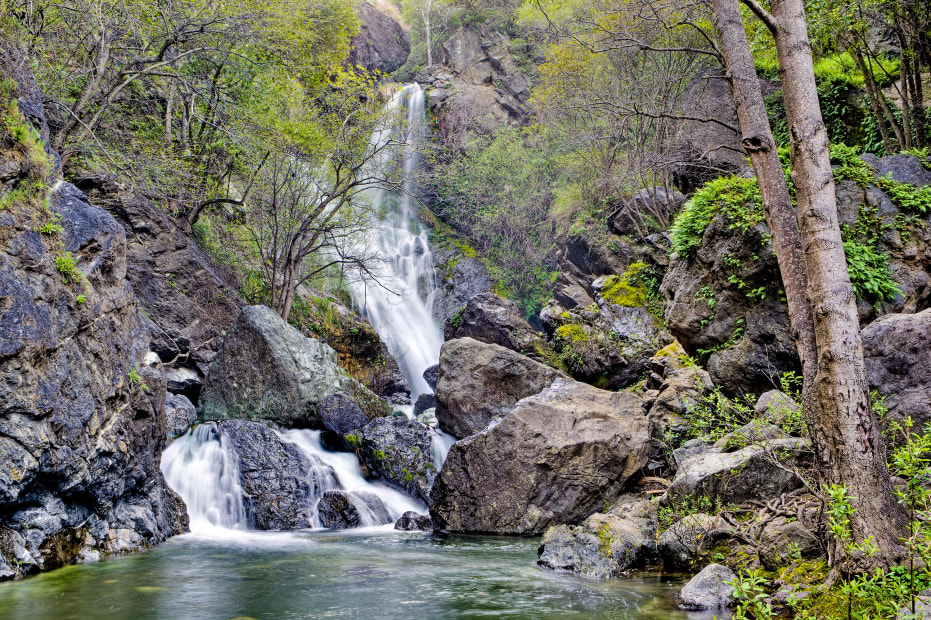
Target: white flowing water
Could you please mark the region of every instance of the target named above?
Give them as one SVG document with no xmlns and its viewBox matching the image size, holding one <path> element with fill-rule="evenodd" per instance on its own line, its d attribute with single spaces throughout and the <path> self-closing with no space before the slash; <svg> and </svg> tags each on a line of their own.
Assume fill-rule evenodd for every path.
<svg viewBox="0 0 931 620">
<path fill-rule="evenodd" d="M 232 531 L 243 531 L 250 528 L 244 492 L 240 485 L 239 458 L 233 446 L 214 423 L 200 424 L 170 445 L 163 452 L 161 469 L 169 486 L 178 493 L 187 505 L 192 533 L 226 536 Z M 312 464 L 306 483 L 313 493 L 306 501 L 316 514 L 316 504 L 325 491 L 342 490 L 351 493 L 353 505 L 359 510 L 360 528 L 385 525 L 379 516 L 373 496 L 386 508 L 393 524 L 405 511 L 427 512 L 423 504 L 386 485 L 367 481 L 361 476 L 359 461 L 353 453 L 328 452 L 321 445 L 320 431 L 288 430 L 279 433 L 280 439 L 297 447 Z M 320 522 L 315 515 L 313 526 L 320 527 Z"/>
<path fill-rule="evenodd" d="M 443 339 L 442 331 L 432 317 L 432 303 L 436 287 L 432 254 L 429 247 L 428 232 L 417 220 L 414 205 L 421 162 L 420 150 L 428 136 L 424 92 L 418 84 L 410 84 L 395 94 L 386 106 L 388 114 L 396 119 L 392 130 L 375 132 L 373 142 L 387 146 L 386 158 L 401 167 L 403 175 L 403 192 L 380 190 L 373 196 L 375 216 L 372 223 L 369 242 L 385 262 L 375 270 L 375 277 L 362 277 L 350 284 L 350 292 L 363 315 L 369 319 L 399 365 L 412 390 L 412 399 L 431 391 L 422 376 L 424 370 L 438 361 Z"/>
</svg>

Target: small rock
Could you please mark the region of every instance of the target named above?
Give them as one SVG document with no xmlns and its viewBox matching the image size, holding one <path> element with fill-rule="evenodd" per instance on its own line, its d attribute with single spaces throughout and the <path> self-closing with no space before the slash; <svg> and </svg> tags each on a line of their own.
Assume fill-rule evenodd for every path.
<svg viewBox="0 0 931 620">
<path fill-rule="evenodd" d="M 414 405 L 413 411 L 414 417 L 418 416 L 428 409 L 434 409 L 436 406 L 436 402 L 435 395 L 430 393 L 425 393 L 420 395 Z"/>
<path fill-rule="evenodd" d="M 701 513 L 697 513 L 684 517 L 666 529 L 657 541 L 657 550 L 666 570 L 687 570 L 692 568 L 700 553 L 704 550 L 712 547 L 716 542 L 733 534 L 733 528 L 725 521 L 719 517 Z"/>
<path fill-rule="evenodd" d="M 401 516 L 395 524 L 394 529 L 405 531 L 433 531 L 433 523 L 429 516 L 419 514 L 413 511 L 407 511 Z"/>
<path fill-rule="evenodd" d="M 429 367 L 424 371 L 422 376 L 426 382 L 432 390 L 436 390 L 437 383 L 439 379 L 439 368 L 438 364 Z"/>
<path fill-rule="evenodd" d="M 732 606 L 735 602 L 734 586 L 727 583 L 736 580 L 736 575 L 728 568 L 719 564 L 710 564 L 690 580 L 682 589 L 677 596 L 677 601 L 680 608 L 686 610 L 722 609 Z"/>
<path fill-rule="evenodd" d="M 183 395 L 168 393 L 165 400 L 165 410 L 167 421 L 167 437 L 169 440 L 182 436 L 195 423 L 197 418 L 196 409 L 189 399 Z"/>
<path fill-rule="evenodd" d="M 819 557 L 822 553 L 821 546 L 816 536 L 798 521 L 788 522 L 785 517 L 778 517 L 766 525 L 761 535 L 758 548 L 760 560 L 767 570 L 775 570 L 792 562 L 796 554 L 802 558 L 807 559 Z"/>
<path fill-rule="evenodd" d="M 358 494 L 339 490 L 331 490 L 324 492 L 317 505 L 317 516 L 322 526 L 329 529 L 348 529 L 362 526 L 383 525 L 391 522 L 390 516 L 383 502 L 376 495 L 369 493 Z"/>
</svg>

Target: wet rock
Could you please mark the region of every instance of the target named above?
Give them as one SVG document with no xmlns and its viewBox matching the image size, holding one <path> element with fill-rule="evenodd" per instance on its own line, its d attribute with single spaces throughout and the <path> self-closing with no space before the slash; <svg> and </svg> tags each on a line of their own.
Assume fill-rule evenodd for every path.
<svg viewBox="0 0 931 620">
<path fill-rule="evenodd" d="M 314 501 L 324 489 L 336 486 L 336 473 L 323 463 L 312 462 L 296 445 L 282 441 L 274 429 L 262 422 L 228 420 L 217 423 L 218 433 L 232 445 L 239 458 L 240 483 L 246 497 L 246 509 L 250 522 L 259 530 L 291 530 L 312 527 L 314 514 Z"/>
<path fill-rule="evenodd" d="M 361 438 L 350 440 L 360 445 L 357 452 L 363 464 L 367 466 L 374 475 L 400 487 L 408 494 L 425 502 L 429 502 L 430 492 L 436 476 L 436 469 L 432 459 L 432 439 L 436 432 L 427 426 L 416 421 L 401 417 L 392 417 L 376 419 L 361 429 L 356 437 Z"/>
<path fill-rule="evenodd" d="M 790 438 L 768 441 L 760 445 L 752 445 L 731 453 L 719 452 L 708 452 L 683 460 L 663 499 L 665 503 L 680 501 L 689 496 L 699 495 L 726 503 L 741 503 L 751 499 L 759 500 L 772 498 L 800 487 L 802 480 L 773 461 L 778 458 L 790 468 L 802 469 L 811 462 L 812 454 L 809 439 Z"/>
<path fill-rule="evenodd" d="M 372 525 L 382 525 L 392 522 L 383 502 L 376 496 L 367 492 L 362 498 L 357 494 L 339 490 L 331 490 L 324 493 L 317 504 L 317 514 L 322 526 L 329 529 L 347 529 Z"/>
<path fill-rule="evenodd" d="M 420 415 L 430 409 L 434 409 L 436 405 L 436 399 L 434 394 L 426 393 L 420 395 L 414 405 L 413 413 L 415 417 Z"/>
<path fill-rule="evenodd" d="M 388 406 L 363 386 L 354 380 L 337 364 L 335 350 L 317 340 L 306 338 L 280 318 L 276 312 L 264 306 L 251 306 L 244 309 L 226 337 L 221 350 L 210 366 L 201 394 L 200 413 L 204 420 L 243 419 L 251 420 L 264 419 L 286 426 L 310 427 L 322 424 L 316 409 L 323 399 L 333 394 L 342 393 L 356 402 L 371 417 L 388 414 Z"/>
<path fill-rule="evenodd" d="M 510 350 L 493 344 L 484 344 L 468 337 L 445 342 L 441 350 L 436 397 L 436 414 L 441 429 L 461 439 L 481 431 L 492 421 L 506 414 L 521 399 L 538 393 L 552 384 L 562 373 Z"/>
<path fill-rule="evenodd" d="M 182 367 L 180 368 L 166 368 L 165 372 L 167 385 L 166 386 L 169 393 L 181 395 L 185 396 L 191 403 L 196 405 L 202 385 L 202 375 L 192 368 Z"/>
<path fill-rule="evenodd" d="M 711 548 L 716 542 L 729 537 L 733 534 L 733 528 L 722 518 L 701 513 L 695 513 L 681 518 L 664 531 L 657 540 L 657 550 L 666 570 L 691 570 L 703 551 Z"/>
<path fill-rule="evenodd" d="M 677 595 L 677 601 L 680 608 L 686 610 L 723 609 L 731 606 L 736 603 L 734 588 L 731 584 L 737 577 L 729 568 L 719 564 L 710 564 L 690 580 Z"/>
<path fill-rule="evenodd" d="M 412 511 L 408 511 L 401 516 L 395 524 L 394 529 L 405 531 L 424 531 L 429 532 L 433 530 L 433 523 L 429 516 L 416 513 Z"/>
<path fill-rule="evenodd" d="M 317 414 L 325 428 L 341 436 L 345 435 L 361 428 L 374 419 L 366 414 L 358 404 L 341 394 L 332 394 L 322 399 L 317 408 Z"/>
<path fill-rule="evenodd" d="M 435 391 L 439 378 L 439 368 L 438 364 L 429 367 L 424 371 L 422 376 L 430 388 Z"/>
<path fill-rule="evenodd" d="M 766 569 L 774 571 L 796 560 L 796 556 L 805 559 L 817 558 L 823 553 L 819 540 L 810 530 L 797 521 L 790 522 L 784 517 L 778 517 L 765 526 L 761 534 L 758 548 L 761 562 Z"/>
<path fill-rule="evenodd" d="M 173 394 L 170 393 L 166 395 L 165 403 L 166 425 L 167 429 L 166 438 L 173 439 L 182 435 L 193 425 L 197 417 L 196 410 L 193 404 L 183 395 Z"/>
<path fill-rule="evenodd" d="M 626 570 L 641 564 L 655 553 L 656 508 L 651 501 L 628 505 L 623 517 L 616 513 L 605 514 L 597 513 L 589 517 L 579 526 L 560 525 L 551 528 L 544 534 L 538 554 L 538 565 L 554 570 L 563 570 L 590 577 L 608 578 L 621 576 Z"/>
<path fill-rule="evenodd" d="M 361 22 L 361 31 L 351 39 L 348 62 L 352 65 L 359 66 L 371 71 L 376 70 L 383 73 L 392 73 L 401 67 L 407 60 L 410 50 L 410 38 L 402 26 L 390 16 L 378 10 L 368 2 L 363 0 L 356 5 L 356 13 Z"/>
<path fill-rule="evenodd" d="M 533 358 L 538 356 L 536 349 L 543 346 L 542 338 L 523 318 L 517 305 L 510 300 L 506 300 L 491 292 L 484 292 L 472 297 L 462 310 L 445 322 L 444 333 L 445 339 L 449 340 L 468 337 L 489 344 L 495 344 Z"/>
<path fill-rule="evenodd" d="M 871 389 L 875 389 L 885 397 L 885 405 L 889 410 L 889 415 L 900 423 L 910 416 L 915 423 L 915 429 L 923 429 L 931 420 L 931 410 L 928 405 L 931 400 L 931 349 L 928 345 L 931 340 L 931 309 L 915 314 L 890 314 L 878 319 L 863 329 L 861 333 L 868 381 Z"/>
<path fill-rule="evenodd" d="M 579 523 L 605 501 L 614 499 L 633 475 L 647 464 L 650 455 L 652 426 L 642 412 L 640 398 L 634 394 L 608 392 L 566 379 L 558 379 L 540 394 L 522 399 L 500 423 L 453 445 L 431 492 L 431 514 L 437 527 L 452 532 L 487 532 L 524 535 L 540 534 L 553 525 Z"/>
</svg>

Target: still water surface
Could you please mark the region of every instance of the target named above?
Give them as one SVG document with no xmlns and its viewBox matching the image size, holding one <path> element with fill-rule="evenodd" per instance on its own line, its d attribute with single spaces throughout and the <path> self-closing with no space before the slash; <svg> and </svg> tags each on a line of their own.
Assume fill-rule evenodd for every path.
<svg viewBox="0 0 931 620">
<path fill-rule="evenodd" d="M 367 532 L 233 533 L 226 537 L 180 536 L 149 552 L 89 565 L 72 566 L 14 583 L 0 583 L 0 618 L 35 619 L 233 619 L 351 618 L 420 619 L 447 618 L 596 618 L 634 620 L 710 620 L 712 614 L 679 612 L 673 598 L 684 579 L 639 572 L 624 580 L 598 581 L 540 570 L 534 565 L 539 540 L 483 537 L 437 537 L 380 530 Z"/>
</svg>

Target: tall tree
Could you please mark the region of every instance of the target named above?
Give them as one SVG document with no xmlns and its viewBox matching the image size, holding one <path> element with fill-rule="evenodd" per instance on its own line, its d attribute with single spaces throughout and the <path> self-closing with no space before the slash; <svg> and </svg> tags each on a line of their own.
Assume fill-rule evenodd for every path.
<svg viewBox="0 0 931 620">
<path fill-rule="evenodd" d="M 855 297 L 848 274 L 839 224 L 827 133 L 820 110 L 803 0 L 771 0 L 771 13 L 755 0 L 742 0 L 763 22 L 775 38 L 791 140 L 791 156 L 798 207 L 798 223 L 807 278 L 809 302 L 813 316 L 816 353 L 816 368 L 806 367 L 803 408 L 824 480 L 846 486 L 853 495 L 851 525 L 854 540 L 860 544 L 870 540 L 879 551 L 871 557 L 858 557 L 859 569 L 891 565 L 903 556 L 900 540 L 906 529 L 905 513 L 895 499 L 886 463 L 886 451 L 880 428 L 870 404 Z M 715 0 L 716 24 L 722 33 L 722 45 L 735 48 L 745 43 L 735 31 L 744 29 L 735 0 Z M 767 166 L 756 169 L 762 184 L 775 176 Z M 753 136 L 746 136 L 751 154 L 757 143 Z"/>
</svg>

